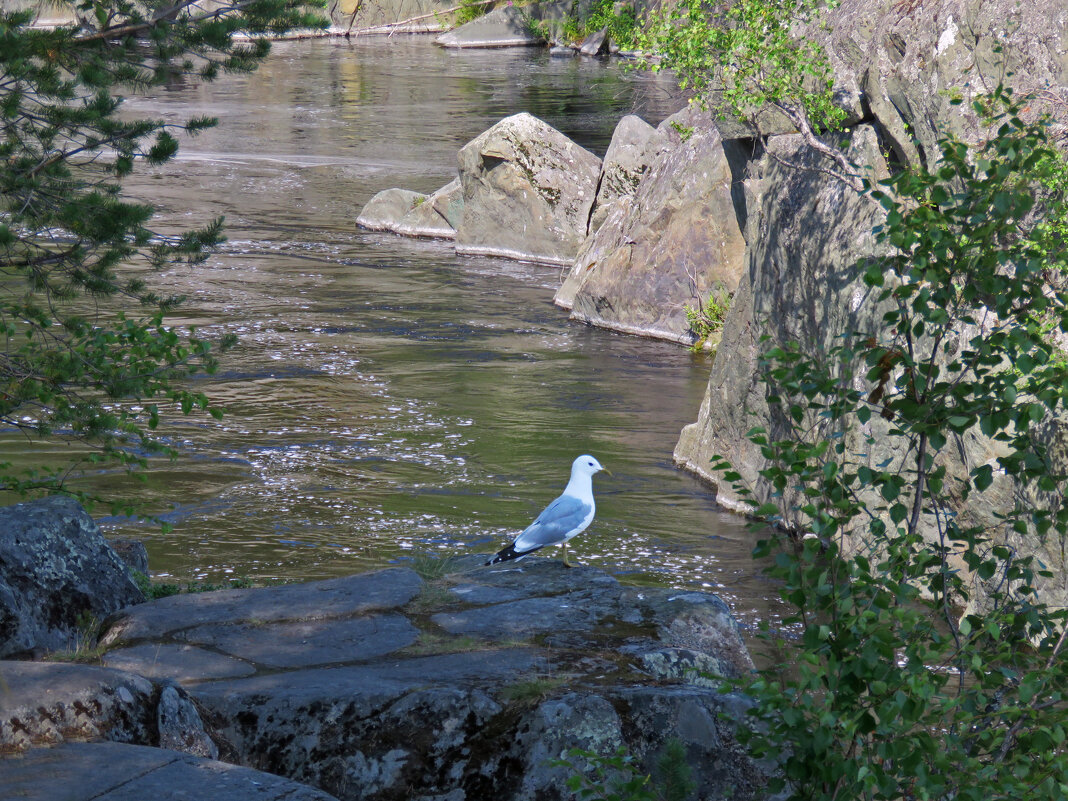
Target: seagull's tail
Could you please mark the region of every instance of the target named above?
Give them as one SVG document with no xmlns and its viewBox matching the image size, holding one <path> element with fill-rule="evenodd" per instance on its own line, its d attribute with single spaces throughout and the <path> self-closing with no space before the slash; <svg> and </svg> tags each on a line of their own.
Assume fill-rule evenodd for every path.
<svg viewBox="0 0 1068 801">
<path fill-rule="evenodd" d="M 518 559 L 531 554 L 541 548 L 535 548 L 521 552 L 516 550 L 514 543 L 500 551 L 491 559 L 486 562 L 485 566 L 496 564 L 502 562 Z"/>
</svg>

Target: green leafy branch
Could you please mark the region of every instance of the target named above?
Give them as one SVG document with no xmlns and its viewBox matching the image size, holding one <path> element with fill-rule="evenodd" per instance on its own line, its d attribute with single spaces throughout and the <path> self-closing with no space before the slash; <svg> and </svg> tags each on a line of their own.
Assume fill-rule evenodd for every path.
<svg viewBox="0 0 1068 801">
<path fill-rule="evenodd" d="M 763 361 L 773 426 L 750 432 L 766 461 L 767 496 L 736 485 L 753 503 L 755 515 L 806 533 L 801 539 L 783 530 L 756 548 L 794 612 L 784 622 L 798 633 L 795 663 L 787 670 L 767 669 L 744 687 L 756 698 L 754 724 L 745 735 L 752 753 L 781 767 L 769 789 L 797 799 L 1060 799 L 1068 789 L 1067 663 L 1063 656 L 1068 613 L 1042 596 L 1052 574 L 1031 548 L 1065 554 L 1068 514 L 1064 502 L 1068 465 L 1054 448 L 1068 405 L 1068 369 L 1049 336 L 1068 334 L 1068 243 L 1050 233 L 1068 209 L 1066 194 L 1048 191 L 1060 181 L 1064 157 L 1051 146 L 1045 121 L 1026 122 L 1012 93 L 1000 87 L 974 109 L 997 133 L 977 148 L 947 136 L 937 165 L 904 171 L 866 189 L 886 208 L 886 221 L 876 231 L 887 255 L 858 265 L 858 277 L 877 291 L 882 317 L 878 330 L 846 333 L 826 356 L 809 356 L 795 343 L 772 347 Z M 993 523 L 975 524 L 963 504 L 995 490 L 1003 500 Z M 962 463 L 959 455 L 981 444 L 993 455 L 986 461 Z M 742 476 L 722 459 L 715 463 L 729 482 Z"/>
<path fill-rule="evenodd" d="M 181 124 L 123 117 L 121 91 L 145 91 L 182 75 L 210 81 L 222 73 L 252 71 L 270 49 L 264 36 L 295 28 L 325 25 L 311 4 L 292 0 L 248 0 L 204 12 L 194 2 L 146 3 L 123 0 L 86 0 L 75 7 L 81 24 L 48 30 L 32 27 L 33 11 L 0 13 L 0 185 L 0 427 L 34 437 L 79 441 L 95 450 L 68 463 L 29 468 L 0 464 L 0 490 L 17 493 L 69 490 L 67 482 L 83 458 L 91 465 L 111 464 L 135 471 L 153 454 L 175 454 L 172 444 L 155 434 L 164 408 L 187 414 L 199 409 L 217 418 L 223 411 L 188 385 L 191 376 L 215 371 L 217 354 L 232 345 L 232 336 L 211 342 L 191 330 L 166 325 L 163 316 L 183 302 L 181 297 L 159 295 L 148 283 L 152 272 L 173 264 L 200 265 L 222 240 L 222 219 L 177 235 L 164 235 L 152 229 L 153 207 L 123 198 L 122 181 L 140 163 L 159 165 L 175 157 L 179 133 L 194 135 L 216 122 L 199 116 Z M 119 501 L 116 507 L 129 511 L 130 503 Z"/>
<path fill-rule="evenodd" d="M 609 755 L 586 749 L 571 749 L 565 758 L 551 761 L 552 766 L 566 768 L 571 772 L 566 784 L 580 801 L 686 801 L 691 798 L 697 786 L 692 770 L 687 761 L 685 745 L 679 739 L 668 739 L 658 757 L 653 774 L 642 773 L 635 757 L 622 746 Z"/>
<path fill-rule="evenodd" d="M 710 292 L 707 301 L 696 308 L 686 305 L 684 310 L 689 327 L 695 338 L 694 344 L 690 347 L 695 351 L 701 350 L 710 339 L 716 337 L 722 330 L 731 302 L 731 296 L 725 289 L 720 288 Z"/>
</svg>

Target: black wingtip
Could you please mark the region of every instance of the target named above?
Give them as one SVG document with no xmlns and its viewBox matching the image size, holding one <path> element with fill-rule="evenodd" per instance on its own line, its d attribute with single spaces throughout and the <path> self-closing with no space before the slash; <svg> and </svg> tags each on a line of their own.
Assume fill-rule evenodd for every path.
<svg viewBox="0 0 1068 801">
<path fill-rule="evenodd" d="M 501 550 L 491 559 L 485 562 L 484 566 L 489 566 L 506 561 L 515 560 L 531 554 L 541 548 L 536 548 L 521 552 L 516 551 L 513 544 Z"/>
</svg>

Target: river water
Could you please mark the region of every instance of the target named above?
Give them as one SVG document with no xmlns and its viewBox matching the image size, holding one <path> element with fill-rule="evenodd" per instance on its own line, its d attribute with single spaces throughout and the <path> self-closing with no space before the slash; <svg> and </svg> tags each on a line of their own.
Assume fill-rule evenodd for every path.
<svg viewBox="0 0 1068 801">
<path fill-rule="evenodd" d="M 356 230 L 353 219 L 373 193 L 393 185 L 429 193 L 455 177 L 457 149 L 505 115 L 532 112 L 602 156 L 619 116 L 635 111 L 654 124 L 682 105 L 668 82 L 600 61 L 550 58 L 542 49 L 458 52 L 434 48 L 426 38 L 284 41 L 252 76 L 227 76 L 213 85 L 182 84 L 128 103 L 129 112 L 177 121 L 203 114 L 218 116 L 218 128 L 184 141 L 177 161 L 134 178 L 130 190 L 158 204 L 162 227 L 185 228 L 225 214 L 228 242 L 206 266 L 170 270 L 159 280 L 189 298 L 178 321 L 196 324 L 208 335 L 236 332 L 241 342 L 202 388 L 229 410 L 222 422 L 178 421 L 168 431 L 186 450 L 178 462 L 156 465 L 143 485 L 106 474 L 95 479 L 147 501 L 175 527 L 171 534 L 132 520 L 104 519 L 107 533 L 144 538 L 157 579 L 218 581 L 241 576 L 260 582 L 328 577 L 405 562 L 419 556 L 491 552 L 503 546 L 564 487 L 572 458 L 590 452 L 614 472 L 596 476 L 597 519 L 572 545 L 573 556 L 613 571 L 626 580 L 718 591 L 748 621 L 765 616 L 768 590 L 749 561 L 752 534 L 742 520 L 715 507 L 702 484 L 674 467 L 670 456 L 681 427 L 696 418 L 711 363 L 679 347 L 574 324 L 550 300 L 562 277 L 560 269 L 491 258 L 457 258 L 448 244 Z"/>
</svg>

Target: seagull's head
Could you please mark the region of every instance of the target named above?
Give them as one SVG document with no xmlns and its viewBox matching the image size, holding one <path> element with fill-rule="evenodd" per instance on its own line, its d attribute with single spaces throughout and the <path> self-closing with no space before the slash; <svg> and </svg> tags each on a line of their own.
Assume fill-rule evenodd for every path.
<svg viewBox="0 0 1068 801">
<path fill-rule="evenodd" d="M 576 458 L 573 463 L 572 470 L 572 475 L 576 475 L 581 474 L 591 476 L 598 472 L 603 471 L 611 475 L 611 472 L 601 465 L 595 457 L 588 455 L 583 455 Z"/>
</svg>

